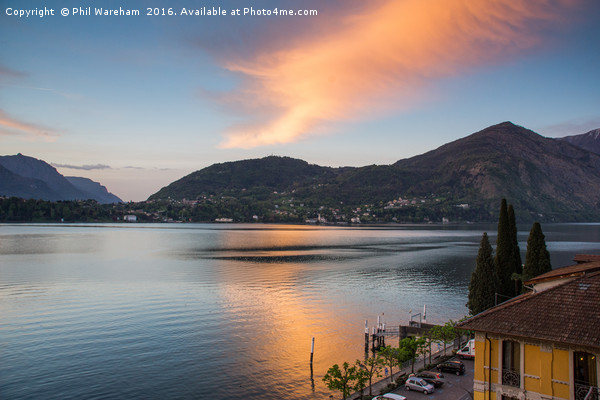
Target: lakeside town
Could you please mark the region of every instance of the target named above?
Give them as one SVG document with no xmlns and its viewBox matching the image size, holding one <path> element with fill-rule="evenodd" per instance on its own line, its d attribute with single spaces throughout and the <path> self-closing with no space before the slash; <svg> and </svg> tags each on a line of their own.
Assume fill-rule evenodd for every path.
<svg viewBox="0 0 600 400">
<path fill-rule="evenodd" d="M 0 222 L 139 222 L 172 223 L 195 222 L 286 223 L 329 224 L 417 223 L 444 223 L 464 221 L 470 210 L 469 204 L 448 204 L 443 198 L 435 195 L 424 197 L 397 198 L 386 202 L 367 204 L 357 207 L 340 205 L 336 207 L 304 203 L 285 193 L 272 192 L 272 201 L 248 203 L 232 197 L 212 196 L 204 196 L 195 200 L 150 200 L 139 202 L 104 204 L 91 200 L 53 202 L 49 201 L 8 197 L 0 197 Z"/>
</svg>

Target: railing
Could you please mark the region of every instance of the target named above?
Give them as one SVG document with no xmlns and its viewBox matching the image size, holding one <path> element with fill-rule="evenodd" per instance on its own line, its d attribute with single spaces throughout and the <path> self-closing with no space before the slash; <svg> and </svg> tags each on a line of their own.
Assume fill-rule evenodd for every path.
<svg viewBox="0 0 600 400">
<path fill-rule="evenodd" d="M 502 384 L 504 385 L 516 387 L 520 387 L 520 372 L 518 371 L 511 370 L 507 369 L 503 369 L 502 372 Z"/>
<path fill-rule="evenodd" d="M 600 400 L 600 388 L 591 386 L 585 384 L 575 383 L 575 400 Z"/>
</svg>

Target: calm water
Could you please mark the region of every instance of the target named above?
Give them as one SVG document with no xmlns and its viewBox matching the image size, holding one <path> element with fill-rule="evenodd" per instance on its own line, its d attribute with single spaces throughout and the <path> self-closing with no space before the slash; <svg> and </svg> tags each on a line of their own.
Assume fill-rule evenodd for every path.
<svg viewBox="0 0 600 400">
<path fill-rule="evenodd" d="M 404 323 L 427 304 L 428 322 L 443 322 L 464 317 L 469 281 L 482 232 L 495 233 L 495 226 L 429 226 L 361 228 L 249 225 L 0 225 L 0 399 L 162 398 L 188 399 L 326 399 L 330 394 L 320 379 L 331 365 L 363 357 L 364 320 L 374 323 L 380 314 L 388 324 Z M 543 225 L 554 266 L 569 265 L 575 253 L 600 253 L 600 225 Z M 315 336 L 315 352 L 312 377 L 309 363 L 311 338 Z M 524 252 L 529 226 L 519 237 Z"/>
</svg>

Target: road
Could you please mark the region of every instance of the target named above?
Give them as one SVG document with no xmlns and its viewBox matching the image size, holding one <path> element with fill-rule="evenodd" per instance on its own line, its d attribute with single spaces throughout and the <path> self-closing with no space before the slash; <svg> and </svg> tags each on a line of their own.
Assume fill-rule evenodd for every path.
<svg viewBox="0 0 600 400">
<path fill-rule="evenodd" d="M 474 365 L 473 360 L 461 360 L 465 365 L 466 370 L 464 375 L 458 376 L 448 373 L 444 373 L 444 385 L 436 390 L 434 393 L 427 395 L 412 391 L 407 391 L 402 387 L 392 392 L 403 395 L 409 400 L 429 400 L 433 399 L 456 400 L 463 400 L 472 399 L 473 393 Z"/>
</svg>

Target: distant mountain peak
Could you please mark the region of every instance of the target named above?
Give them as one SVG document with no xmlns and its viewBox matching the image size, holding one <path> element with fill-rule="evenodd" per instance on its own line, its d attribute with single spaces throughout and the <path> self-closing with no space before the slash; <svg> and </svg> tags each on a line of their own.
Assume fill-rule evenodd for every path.
<svg viewBox="0 0 600 400">
<path fill-rule="evenodd" d="M 587 150 L 595 153 L 600 155 L 600 129 L 595 129 L 580 135 L 574 135 L 561 138 L 561 139 L 574 145 Z"/>
<path fill-rule="evenodd" d="M 4 168 L 2 180 L 0 180 L 0 196 L 12 196 L 30 199 L 37 199 L 57 201 L 62 200 L 83 200 L 92 199 L 102 203 L 109 203 L 122 202 L 122 200 L 107 191 L 105 187 L 86 178 L 68 179 L 63 176 L 52 166 L 44 161 L 18 153 L 13 156 L 0 156 L 0 165 Z"/>
</svg>

